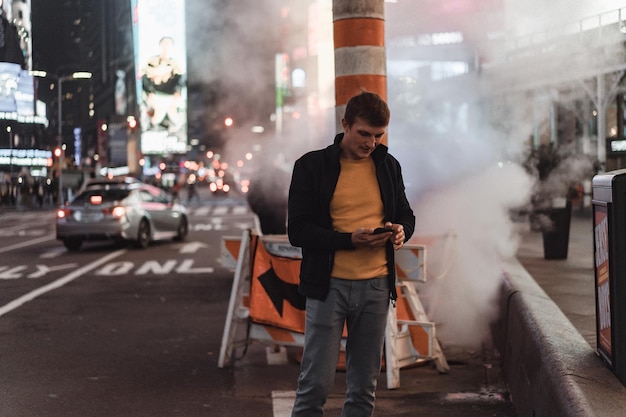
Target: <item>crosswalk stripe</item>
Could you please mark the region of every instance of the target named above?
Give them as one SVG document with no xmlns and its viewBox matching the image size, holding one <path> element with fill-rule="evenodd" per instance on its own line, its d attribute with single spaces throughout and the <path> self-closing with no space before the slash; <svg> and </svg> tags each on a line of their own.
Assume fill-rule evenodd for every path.
<svg viewBox="0 0 626 417">
<path fill-rule="evenodd" d="M 201 207 L 200 207 L 194 210 L 193 214 L 196 216 L 206 216 L 209 214 L 210 208 L 211 207 L 205 206 Z"/>
<path fill-rule="evenodd" d="M 214 208 L 212 214 L 215 215 L 224 215 L 228 214 L 229 208 L 230 207 L 224 206 L 218 206 Z"/>
<path fill-rule="evenodd" d="M 251 213 L 249 207 L 245 206 L 201 206 L 203 207 L 191 208 L 187 208 L 188 213 L 192 216 L 197 217 L 220 216 L 224 216 L 229 214 L 236 215 L 245 215 Z"/>
<path fill-rule="evenodd" d="M 248 207 L 242 206 L 236 206 L 234 207 L 233 208 L 233 214 L 246 214 L 249 212 Z"/>
</svg>

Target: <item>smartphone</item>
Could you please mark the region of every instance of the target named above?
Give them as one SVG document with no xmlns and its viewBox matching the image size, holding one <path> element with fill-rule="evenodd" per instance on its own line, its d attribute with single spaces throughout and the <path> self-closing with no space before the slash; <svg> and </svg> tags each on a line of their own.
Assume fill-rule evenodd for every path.
<svg viewBox="0 0 626 417">
<path fill-rule="evenodd" d="M 388 232 L 392 232 L 392 229 L 384 228 L 376 228 L 373 233 L 374 234 L 378 234 Z"/>
</svg>

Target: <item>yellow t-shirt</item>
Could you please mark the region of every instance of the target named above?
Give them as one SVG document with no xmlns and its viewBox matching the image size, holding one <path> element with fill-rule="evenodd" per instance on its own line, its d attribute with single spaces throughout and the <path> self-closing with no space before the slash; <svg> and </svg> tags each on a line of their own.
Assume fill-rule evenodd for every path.
<svg viewBox="0 0 626 417">
<path fill-rule="evenodd" d="M 382 227 L 384 218 L 383 205 L 375 170 L 374 161 L 370 158 L 363 160 L 356 160 L 341 158 L 341 171 L 330 205 L 331 214 L 334 230 L 341 232 L 352 232 L 358 228 L 364 227 L 371 228 Z M 352 250 L 336 250 L 332 273 L 332 277 L 347 279 L 366 279 L 388 275 L 385 248 L 359 248 Z"/>
</svg>

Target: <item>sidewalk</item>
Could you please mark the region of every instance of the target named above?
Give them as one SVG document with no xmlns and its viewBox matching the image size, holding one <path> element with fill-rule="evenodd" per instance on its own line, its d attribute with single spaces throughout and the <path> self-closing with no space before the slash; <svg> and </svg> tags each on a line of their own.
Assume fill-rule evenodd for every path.
<svg viewBox="0 0 626 417">
<path fill-rule="evenodd" d="M 47 202 L 42 205 L 34 204 L 27 204 L 5 205 L 0 205 L 0 216 L 4 213 L 18 212 L 35 211 L 48 211 L 56 209 L 58 205 L 48 202 Z"/>
<path fill-rule="evenodd" d="M 580 213 L 575 211 L 572 217 L 567 260 L 544 260 L 543 255 L 543 240 L 540 232 L 530 232 L 526 233 L 517 254 L 517 258 L 524 267 L 539 285 L 556 304 L 595 351 L 596 344 L 595 299 L 593 251 L 593 228 L 591 212 Z"/>
<path fill-rule="evenodd" d="M 506 281 L 503 295 L 500 334 L 503 354 L 503 366 L 518 416 L 547 416 L 605 417 L 626 415 L 626 388 L 596 353 L 595 295 L 593 257 L 593 230 L 591 212 L 573 211 L 568 256 L 565 260 L 544 260 L 542 236 L 540 232 L 525 231 L 515 260 L 505 265 Z"/>
</svg>

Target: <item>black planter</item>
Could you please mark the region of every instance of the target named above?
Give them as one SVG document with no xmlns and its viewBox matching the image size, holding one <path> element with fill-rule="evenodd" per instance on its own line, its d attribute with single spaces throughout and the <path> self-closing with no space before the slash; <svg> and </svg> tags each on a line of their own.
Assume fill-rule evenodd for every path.
<svg viewBox="0 0 626 417">
<path fill-rule="evenodd" d="M 544 254 L 544 259 L 567 259 L 572 207 L 571 202 L 567 202 L 566 206 L 562 208 L 551 208 L 544 211 L 544 214 L 548 216 L 551 222 L 550 226 L 542 231 L 543 238 Z"/>
</svg>

